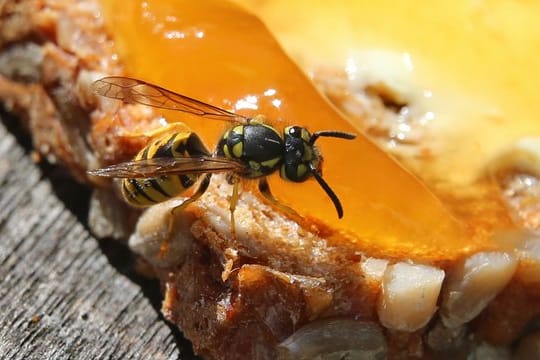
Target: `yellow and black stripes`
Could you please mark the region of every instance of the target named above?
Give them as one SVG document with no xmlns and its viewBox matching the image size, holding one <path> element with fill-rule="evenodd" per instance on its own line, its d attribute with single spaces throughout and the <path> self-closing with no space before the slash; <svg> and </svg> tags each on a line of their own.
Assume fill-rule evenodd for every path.
<svg viewBox="0 0 540 360">
<path fill-rule="evenodd" d="M 148 159 L 162 157 L 173 157 L 171 158 L 185 157 L 201 155 L 209 155 L 208 151 L 198 136 L 192 132 L 179 132 L 181 133 L 176 133 L 160 138 L 140 151 L 135 158 L 135 160 Z"/>
<path fill-rule="evenodd" d="M 123 180 L 122 189 L 124 196 L 129 203 L 135 206 L 150 206 L 177 196 L 193 185 L 196 181 L 199 175 L 197 174 L 183 174 L 179 175 L 168 175 L 152 178 L 139 179 L 127 178 Z M 157 158 L 174 158 L 198 156 L 202 155 L 206 156 L 210 154 L 200 139 L 195 133 L 189 132 L 181 132 L 165 136 L 155 141 L 143 149 L 136 155 L 135 160 L 145 160 Z"/>
</svg>

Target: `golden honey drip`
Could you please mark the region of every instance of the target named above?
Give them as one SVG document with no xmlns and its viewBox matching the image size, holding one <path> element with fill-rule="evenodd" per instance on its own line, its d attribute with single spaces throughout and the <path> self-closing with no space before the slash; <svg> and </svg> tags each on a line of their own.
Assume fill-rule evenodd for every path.
<svg viewBox="0 0 540 360">
<path fill-rule="evenodd" d="M 115 2 L 111 0 L 102 0 L 106 18 L 121 59 L 126 67 L 126 75 L 146 80 L 191 97 L 249 116 L 264 114 L 273 125 L 279 128 L 293 124 L 306 126 L 313 130 L 333 129 L 354 132 L 354 128 L 323 99 L 312 84 L 283 51 L 259 20 L 242 9 L 225 1 L 208 1 L 195 3 L 185 0 Z M 276 196 L 302 213 L 322 219 L 339 233 L 345 234 L 348 242 L 342 244 L 376 255 L 407 257 L 426 260 L 440 260 L 449 259 L 490 245 L 485 237 L 471 237 L 464 224 L 456 219 L 439 199 L 419 181 L 361 134 L 355 141 L 325 139 L 318 142 L 325 159 L 323 176 L 344 203 L 345 217 L 338 221 L 332 204 L 315 181 L 298 184 L 286 183 L 274 177 L 270 180 Z M 212 147 L 228 124 L 170 112 L 165 114 L 169 120 L 184 121 Z M 333 239 L 343 238 L 337 234 Z"/>
</svg>

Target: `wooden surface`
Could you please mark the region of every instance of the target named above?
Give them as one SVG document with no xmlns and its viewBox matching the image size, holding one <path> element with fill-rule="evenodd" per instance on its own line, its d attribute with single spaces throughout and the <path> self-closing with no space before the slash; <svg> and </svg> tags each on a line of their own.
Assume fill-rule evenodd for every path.
<svg viewBox="0 0 540 360">
<path fill-rule="evenodd" d="M 159 284 L 136 275 L 132 269 L 133 260 L 124 246 L 107 240 L 98 241 L 90 235 L 85 225 L 90 190 L 72 181 L 61 169 L 47 165 L 35 165 L 29 156 L 30 142 L 19 130 L 15 121 L 0 113 L 0 185 L 0 359 L 190 359 L 194 358 L 189 344 L 176 329 L 165 322 L 159 314 L 160 301 Z"/>
</svg>

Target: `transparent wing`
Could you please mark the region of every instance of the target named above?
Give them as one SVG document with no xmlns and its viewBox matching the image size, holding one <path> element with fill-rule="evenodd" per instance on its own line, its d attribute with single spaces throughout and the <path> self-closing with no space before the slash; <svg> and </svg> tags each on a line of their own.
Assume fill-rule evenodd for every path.
<svg viewBox="0 0 540 360">
<path fill-rule="evenodd" d="M 244 123 L 248 121 L 248 118 L 200 101 L 171 91 L 156 85 L 145 82 L 141 80 L 126 77 L 116 76 L 110 76 L 97 80 L 92 84 L 92 88 L 95 93 L 110 98 L 121 100 L 126 103 L 139 104 L 166 109 L 180 111 L 204 117 L 224 121 L 239 123 Z"/>
<path fill-rule="evenodd" d="M 196 157 L 174 158 L 156 158 L 141 160 L 135 160 L 112 165 L 102 168 L 88 171 L 88 175 L 117 178 L 145 178 L 170 175 L 228 172 L 239 172 L 243 170 L 244 166 L 237 162 L 224 158 L 219 158 L 207 156 L 200 156 Z"/>
</svg>

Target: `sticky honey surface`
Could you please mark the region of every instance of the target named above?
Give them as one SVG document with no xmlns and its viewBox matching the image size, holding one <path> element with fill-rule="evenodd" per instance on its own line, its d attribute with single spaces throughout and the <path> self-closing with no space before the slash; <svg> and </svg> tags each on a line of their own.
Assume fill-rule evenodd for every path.
<svg viewBox="0 0 540 360">
<path fill-rule="evenodd" d="M 185 0 L 115 2 L 111 0 L 103 0 L 104 14 L 127 75 L 149 81 L 185 95 L 246 115 L 264 114 L 270 123 L 279 128 L 293 124 L 306 126 L 313 131 L 331 129 L 355 132 L 355 128 L 321 97 L 312 84 L 283 51 L 261 22 L 241 8 L 224 1 L 193 2 Z M 360 133 L 356 140 L 320 139 L 318 143 L 324 156 L 324 177 L 341 199 L 345 212 L 344 218 L 339 221 L 331 203 L 315 181 L 298 184 L 285 183 L 275 176 L 270 180 L 275 195 L 301 213 L 323 220 L 338 232 L 346 235 L 347 245 L 375 255 L 408 257 L 429 260 L 442 260 L 490 246 L 489 237 L 470 236 L 465 219 L 459 219 L 419 181 Z M 360 42 L 367 47 L 383 45 L 416 52 L 415 42 L 432 43 L 427 40 L 418 41 L 420 34 L 427 39 L 434 36 L 413 31 L 414 19 L 396 21 L 400 12 L 389 5 L 391 17 L 382 19 L 387 13 L 366 3 L 358 18 L 348 19 L 345 25 L 336 23 L 347 9 L 344 2 L 337 6 L 334 14 L 312 12 L 308 15 L 301 11 L 301 5 L 308 8 L 312 2 L 292 2 L 290 14 L 297 14 L 313 31 L 306 31 L 306 38 L 289 40 L 311 42 L 328 61 L 341 61 L 330 56 L 334 48 Z M 192 117 L 181 113 L 164 113 L 169 120 L 184 121 L 205 140 L 208 146 L 212 147 L 227 125 L 216 121 Z M 450 89 L 458 90 L 464 80 L 471 90 L 481 86 L 484 76 L 460 78 L 441 71 L 436 80 L 447 81 Z M 275 12 L 268 10 L 270 24 L 283 12 L 285 2 L 276 2 Z M 450 170 L 456 171 L 458 154 L 451 154 L 446 160 Z M 460 40 L 441 33 L 440 37 L 450 45 L 459 46 Z M 433 40 L 435 61 L 442 57 L 443 47 Z M 334 20 L 320 28 L 314 16 Z M 439 66 L 448 68 L 458 57 L 446 60 Z M 423 79 L 435 74 L 431 68 L 419 76 Z M 318 47 L 316 38 L 323 35 L 329 38 Z M 399 44 L 390 34 L 399 34 L 405 41 Z M 290 19 L 281 25 L 295 26 Z M 357 29 L 351 34 L 345 35 L 346 30 Z M 325 34 L 331 28 L 332 36 Z M 466 57 L 460 63 L 469 63 Z M 358 36 L 354 40 L 345 36 Z"/>
<path fill-rule="evenodd" d="M 417 1 L 335 1 L 329 3 L 322 1 L 265 1 L 237 0 L 244 6 L 259 13 L 283 46 L 295 57 L 310 63 L 316 62 L 341 68 L 366 66 L 367 60 L 378 61 L 381 71 L 407 76 L 405 85 L 430 94 L 426 104 L 435 116 L 427 128 L 431 148 L 436 152 L 437 159 L 421 170 L 438 180 L 461 186 L 473 182 L 484 169 L 485 164 L 503 148 L 523 136 L 538 136 L 540 132 L 540 119 L 536 110 L 540 77 L 540 61 L 536 44 L 540 43 L 540 28 L 538 24 L 539 2 L 512 2 L 496 0 L 461 0 L 449 2 Z M 403 64 L 385 64 L 385 57 L 367 59 L 354 56 L 365 51 L 398 54 Z"/>
</svg>

